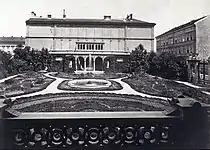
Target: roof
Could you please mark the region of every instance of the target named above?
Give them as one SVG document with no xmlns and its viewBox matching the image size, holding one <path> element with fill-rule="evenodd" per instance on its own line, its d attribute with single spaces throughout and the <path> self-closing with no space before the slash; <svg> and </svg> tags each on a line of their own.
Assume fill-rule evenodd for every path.
<svg viewBox="0 0 210 150">
<path fill-rule="evenodd" d="M 203 17 L 193 20 L 191 20 L 191 21 L 176 27 L 171 29 L 172 30 L 167 31 L 164 33 L 156 37 L 157 38 L 168 33 L 173 32 L 179 29 L 189 26 L 194 24 L 198 21 L 208 16 L 203 16 Z"/>
<path fill-rule="evenodd" d="M 26 21 L 26 25 L 40 24 L 51 25 L 57 24 L 60 25 L 66 25 L 70 24 L 81 25 L 123 25 L 143 25 L 150 26 L 152 27 L 156 25 L 155 23 L 146 22 L 141 20 L 135 19 L 128 20 L 112 19 L 108 20 L 102 19 L 78 19 L 60 18 L 30 18 L 30 19 Z"/>
<path fill-rule="evenodd" d="M 15 45 L 21 44 L 25 44 L 25 38 L 23 37 L 0 37 L 0 44 L 17 44 Z"/>
</svg>

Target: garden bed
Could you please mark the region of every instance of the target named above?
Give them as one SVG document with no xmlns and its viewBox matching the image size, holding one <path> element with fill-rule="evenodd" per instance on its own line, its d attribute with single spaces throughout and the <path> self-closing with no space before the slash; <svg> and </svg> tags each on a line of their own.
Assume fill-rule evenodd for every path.
<svg viewBox="0 0 210 150">
<path fill-rule="evenodd" d="M 88 79 L 86 78 L 91 79 L 113 79 L 125 77 L 127 76 L 127 74 L 121 73 L 112 73 L 96 74 L 89 73 L 85 74 L 81 74 L 69 73 L 60 72 L 58 73 L 54 73 L 50 74 L 51 76 L 63 78 L 70 79 Z"/>
<path fill-rule="evenodd" d="M 155 111 L 162 111 L 166 109 L 164 108 L 168 108 L 172 107 L 167 103 L 169 102 L 159 99 L 147 98 L 134 95 L 128 95 L 105 93 L 60 93 L 56 94 L 52 94 L 42 95 L 25 98 L 18 98 L 14 103 L 12 107 L 12 108 L 22 112 L 66 112 L 101 111 Z"/>
<path fill-rule="evenodd" d="M 21 74 L 13 78 L 9 79 L 2 83 L 0 85 L 1 88 L 0 95 L 4 95 L 7 97 L 11 97 L 18 96 L 31 93 L 37 92 L 42 90 L 48 87 L 55 79 L 50 78 L 43 75 L 45 74 L 41 73 L 33 72 L 29 72 L 27 73 Z"/>
<path fill-rule="evenodd" d="M 201 102 L 203 102 L 209 104 L 210 104 L 210 95 L 203 93 L 201 89 L 194 88 L 180 83 L 178 83 L 172 80 L 164 79 L 159 77 L 155 77 L 150 75 L 144 74 L 146 75 L 137 76 L 133 76 L 122 80 L 127 83 L 134 89 L 139 92 L 140 92 L 152 95 L 158 96 L 171 97 L 169 98 L 175 97 L 181 94 L 182 94 L 195 99 Z"/>
<path fill-rule="evenodd" d="M 105 80 L 111 82 L 111 85 L 108 87 L 104 87 L 96 88 L 98 87 L 94 88 L 84 88 L 76 87 L 72 87 L 68 84 L 69 82 L 69 80 L 66 80 L 64 81 L 63 82 L 59 84 L 57 88 L 61 90 L 74 91 L 103 91 L 101 90 L 105 91 L 109 91 L 118 90 L 124 89 L 123 88 L 120 83 L 119 83 L 115 81 L 109 80 Z"/>
</svg>

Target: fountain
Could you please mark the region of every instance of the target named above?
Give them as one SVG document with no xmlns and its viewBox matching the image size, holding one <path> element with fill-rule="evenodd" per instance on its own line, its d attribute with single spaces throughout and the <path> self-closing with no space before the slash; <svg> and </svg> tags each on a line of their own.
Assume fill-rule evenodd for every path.
<svg viewBox="0 0 210 150">
<path fill-rule="evenodd" d="M 76 80 L 69 81 L 68 84 L 70 87 L 79 88 L 101 88 L 110 87 L 112 83 L 109 81 L 102 79 L 74 79 Z"/>
</svg>

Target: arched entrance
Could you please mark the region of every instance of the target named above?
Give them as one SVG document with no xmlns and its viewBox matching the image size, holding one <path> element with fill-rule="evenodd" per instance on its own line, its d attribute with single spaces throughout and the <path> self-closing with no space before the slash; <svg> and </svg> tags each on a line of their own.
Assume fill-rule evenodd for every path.
<svg viewBox="0 0 210 150">
<path fill-rule="evenodd" d="M 98 71 L 102 71 L 103 66 L 103 62 L 102 64 L 103 61 L 102 58 L 98 57 L 97 57 L 95 61 L 95 70 Z"/>
<path fill-rule="evenodd" d="M 89 61 L 89 57 L 86 58 L 86 68 L 88 68 L 89 70 L 93 70 L 93 58 L 91 57 L 91 66 L 89 64 L 90 61 Z M 91 67 L 91 68 L 90 68 Z"/>
<path fill-rule="evenodd" d="M 82 57 L 78 57 L 77 60 L 77 70 L 84 70 L 84 58 Z"/>
</svg>

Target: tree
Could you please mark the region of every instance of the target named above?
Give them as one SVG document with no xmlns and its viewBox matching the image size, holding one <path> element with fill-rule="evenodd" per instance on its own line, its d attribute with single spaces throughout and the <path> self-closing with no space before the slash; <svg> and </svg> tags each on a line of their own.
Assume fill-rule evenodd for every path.
<svg viewBox="0 0 210 150">
<path fill-rule="evenodd" d="M 147 57 L 147 53 L 142 44 L 140 44 L 135 48 L 136 49 L 132 51 L 129 58 L 129 68 L 130 72 L 133 72 L 138 73 L 144 71 L 144 72 L 148 70 L 149 66 L 148 67 Z"/>
<path fill-rule="evenodd" d="M 175 54 L 167 53 L 161 53 L 161 54 L 154 56 L 150 56 L 153 57 L 151 62 L 150 63 L 149 71 L 148 73 L 170 79 L 174 79 L 187 80 L 187 69 L 186 60 L 184 57 L 173 55 Z"/>
<path fill-rule="evenodd" d="M 5 76 L 9 74 L 10 72 L 11 74 L 12 69 L 10 69 L 11 67 L 11 61 L 12 57 L 11 53 L 0 50 L 0 60 L 1 70 L 1 74 L 3 74 Z"/>
<path fill-rule="evenodd" d="M 22 70 L 23 71 L 30 70 L 37 71 L 43 69 L 45 69 L 45 67 L 51 64 L 51 57 L 47 49 L 43 48 L 41 50 L 37 50 L 31 49 L 32 48 L 26 46 L 24 49 L 22 46 L 18 46 L 14 51 L 14 60 L 15 66 L 19 68 L 18 71 Z"/>
<path fill-rule="evenodd" d="M 153 51 L 149 53 L 148 56 L 147 60 L 148 62 L 149 67 L 147 71 L 148 74 L 151 74 L 157 71 L 157 67 L 154 61 L 154 60 L 157 56 L 155 52 L 154 53 Z"/>
</svg>

